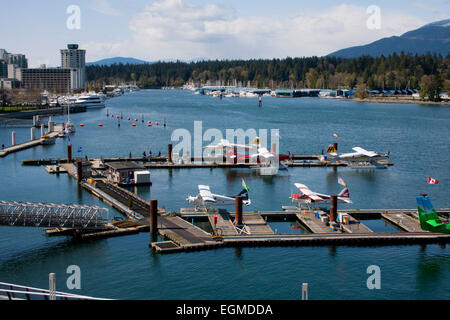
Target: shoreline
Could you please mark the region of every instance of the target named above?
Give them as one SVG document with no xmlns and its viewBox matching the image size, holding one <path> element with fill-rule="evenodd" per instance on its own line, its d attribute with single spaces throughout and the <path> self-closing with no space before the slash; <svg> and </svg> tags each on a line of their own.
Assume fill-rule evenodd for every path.
<svg viewBox="0 0 450 320">
<path fill-rule="evenodd" d="M 360 102 L 365 103 L 363 102 L 372 103 L 384 103 L 405 104 L 416 104 L 429 105 L 433 105 L 450 106 L 450 102 L 448 101 L 437 102 L 420 100 L 415 100 L 393 99 L 375 99 L 371 98 L 365 99 L 358 98 L 348 99 L 351 101 Z M 341 99 L 344 100 L 346 99 Z"/>
</svg>

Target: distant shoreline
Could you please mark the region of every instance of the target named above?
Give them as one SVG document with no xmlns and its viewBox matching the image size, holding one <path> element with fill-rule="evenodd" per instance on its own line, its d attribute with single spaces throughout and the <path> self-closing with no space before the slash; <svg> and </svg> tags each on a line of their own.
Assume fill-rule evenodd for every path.
<svg viewBox="0 0 450 320">
<path fill-rule="evenodd" d="M 358 102 L 379 103 L 385 103 L 406 104 L 418 104 L 431 105 L 435 105 L 450 106 L 450 101 L 444 101 L 438 102 L 419 100 L 410 100 L 400 99 L 380 98 L 382 99 L 376 98 L 377 99 L 370 98 L 364 99 L 358 98 L 354 98 L 350 100 L 353 101 Z"/>
</svg>

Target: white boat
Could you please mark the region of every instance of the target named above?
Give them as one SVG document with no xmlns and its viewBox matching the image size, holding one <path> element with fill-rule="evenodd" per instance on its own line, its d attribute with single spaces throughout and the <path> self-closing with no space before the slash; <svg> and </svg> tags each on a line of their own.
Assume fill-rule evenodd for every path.
<svg viewBox="0 0 450 320">
<path fill-rule="evenodd" d="M 82 105 L 86 106 L 87 109 L 98 108 L 104 108 L 105 106 L 105 100 L 103 96 L 96 94 L 85 94 L 87 95 L 82 95 L 78 97 L 74 104 L 77 105 Z"/>
</svg>

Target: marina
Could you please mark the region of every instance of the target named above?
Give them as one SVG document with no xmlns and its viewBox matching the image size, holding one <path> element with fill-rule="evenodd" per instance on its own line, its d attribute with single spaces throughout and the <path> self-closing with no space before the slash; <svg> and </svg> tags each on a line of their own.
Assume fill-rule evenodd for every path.
<svg viewBox="0 0 450 320">
<path fill-rule="evenodd" d="M 334 112 L 325 105 L 334 100 L 288 99 L 267 98 L 261 111 L 264 126 L 270 127 L 271 113 L 283 107 L 289 114 L 279 116 L 285 123 L 280 147 L 282 154 L 291 151 L 293 163 L 287 172 L 273 177 L 260 177 L 247 168 L 250 164 L 223 163 L 224 167 L 213 167 L 211 159 L 205 157 L 200 165 L 195 158 L 189 163 L 168 162 L 168 145 L 173 128 L 182 127 L 199 117 L 197 107 L 188 107 L 188 116 L 178 117 L 161 101 L 167 93 L 179 104 L 204 103 L 203 109 L 213 108 L 200 96 L 174 90 L 163 93 L 157 90 L 140 92 L 110 100 L 106 108 L 71 115 L 71 120 L 77 127 L 76 133 L 70 136 L 73 154 L 68 162 L 68 139 L 56 139 L 56 144 L 40 148 L 31 148 L 2 158 L 5 179 L 27 182 L 24 190 L 36 190 L 27 200 L 36 202 L 77 203 L 100 206 L 110 211 L 107 229 L 76 232 L 66 227 L 35 228 L 1 227 L 4 234 L 15 238 L 18 246 L 15 255 L 8 252 L 8 242 L 2 242 L 3 255 L 0 259 L 5 270 L 11 270 L 17 261 L 25 261 L 32 266 L 35 258 L 54 264 L 60 255 L 73 254 L 79 263 L 91 268 L 93 275 L 84 274 L 86 286 L 80 293 L 102 297 L 119 298 L 126 293 L 108 294 L 112 286 L 104 282 L 113 277 L 100 276 L 100 267 L 106 258 L 116 280 L 118 275 L 129 280 L 120 266 L 127 265 L 126 270 L 136 270 L 134 277 L 143 283 L 130 297 L 148 297 L 148 288 L 152 289 L 151 297 L 181 298 L 188 293 L 190 297 L 208 298 L 201 290 L 192 296 L 192 289 L 200 285 L 212 289 L 211 284 L 198 276 L 202 269 L 206 277 L 215 279 L 220 286 L 214 297 L 232 292 L 234 298 L 289 297 L 292 286 L 279 290 L 277 295 L 235 289 L 233 283 L 213 276 L 231 268 L 247 268 L 258 283 L 264 280 L 260 275 L 289 284 L 293 279 L 286 274 L 302 273 L 312 282 L 325 286 L 318 274 L 325 272 L 338 282 L 339 275 L 325 266 L 347 262 L 361 269 L 377 259 L 384 262 L 386 282 L 405 278 L 396 271 L 401 265 L 420 270 L 428 259 L 445 253 L 448 236 L 433 233 L 401 229 L 406 221 L 390 222 L 388 218 L 404 213 L 418 226 L 415 196 L 424 191 L 430 195 L 443 220 L 449 211 L 442 189 L 417 188 L 423 178 L 411 174 L 415 162 L 404 158 L 412 146 L 404 144 L 383 145 L 388 135 L 353 143 L 359 132 L 357 127 L 344 127 L 352 141 L 339 141 L 340 149 L 349 151 L 357 143 L 375 150 L 391 150 L 390 163 L 395 164 L 386 170 L 352 169 L 342 164 L 333 166 L 322 164 L 320 151 L 332 142 L 331 133 L 322 132 L 322 122 L 316 124 L 308 113 L 309 107 Z M 341 212 L 348 214 L 350 223 L 333 230 L 316 215 L 317 211 L 328 216 L 329 206 L 307 211 L 310 226 L 321 227 L 314 234 L 300 218 L 305 212 L 296 208 L 289 199 L 297 181 L 328 194 L 338 193 L 337 176 L 342 176 L 349 186 L 353 205 L 339 205 L 336 220 Z M 241 225 L 234 225 L 236 213 L 234 207 L 208 213 L 187 209 L 186 197 L 196 192 L 197 184 L 210 184 L 215 193 L 236 194 L 243 177 L 250 188 L 251 206 L 243 208 Z M 114 186 L 102 174 L 108 162 L 131 162 L 141 165 L 150 172 L 152 186 Z M 111 114 L 140 119 L 144 112 L 146 120 L 167 118 L 167 129 L 138 125 L 134 128 L 122 122 L 119 130 L 116 122 L 104 120 L 107 108 Z M 175 289 L 168 281 L 183 281 L 176 276 L 181 270 L 194 281 L 185 288 L 169 293 L 158 293 L 157 286 Z M 162 106 L 157 115 L 135 107 L 127 114 L 122 107 L 133 100 Z M 208 120 L 222 128 L 249 125 L 242 119 L 237 125 L 227 117 L 210 114 Z M 239 107 L 225 100 L 219 101 L 235 112 L 251 115 L 251 99 L 240 99 Z M 16 283 L 31 283 L 45 287 L 27 266 L 24 271 L 15 273 L 25 279 L 7 278 Z M 157 234 L 152 238 L 150 227 L 150 199 L 158 199 Z M 91 174 L 78 184 L 77 160 L 90 162 Z M 5 198 L 20 199 L 21 195 L 3 185 L 2 190 Z M 296 140 L 308 131 L 320 132 L 315 140 Z M 358 118 L 358 111 L 349 104 L 339 109 Z M 404 115 L 404 111 L 385 105 L 381 111 Z M 299 118 L 308 119 L 300 132 L 295 132 Z M 355 270 L 347 266 L 348 278 L 356 280 Z M 29 128 L 15 129 L 21 137 L 29 134 Z M 0 132 L 10 141 L 11 129 L 5 129 Z M 279 274 L 276 279 L 267 274 L 267 267 Z M 369 106 L 365 112 L 379 113 L 381 109 Z M 325 290 L 315 294 L 323 298 L 331 297 Z M 40 193 L 43 184 L 53 192 Z M 300 233 L 294 229 L 298 224 L 307 231 Z M 20 256 L 21 248 L 29 248 L 26 256 Z M 114 137 L 109 144 L 99 137 Z M 125 141 L 135 136 L 133 147 Z M 370 297 L 369 293 L 360 290 L 361 297 Z M 148 272 L 151 277 L 143 279 L 139 275 Z M 152 157 L 139 156 L 145 150 L 148 156 L 152 150 Z M 250 281 L 243 278 L 239 283 L 249 285 Z M 440 111 L 417 109 L 419 113 Z M 380 227 L 373 229 L 371 221 L 377 222 Z M 220 216 L 214 229 L 214 215 Z M 417 161 L 428 161 L 419 154 Z M 303 115 L 293 112 L 301 107 Z M 445 173 L 435 174 L 443 180 Z M 350 123 L 363 120 L 351 118 Z M 443 292 L 445 287 L 433 286 Z M 82 145 L 83 152 L 75 152 Z M 426 245 L 426 254 L 420 251 Z"/>
</svg>

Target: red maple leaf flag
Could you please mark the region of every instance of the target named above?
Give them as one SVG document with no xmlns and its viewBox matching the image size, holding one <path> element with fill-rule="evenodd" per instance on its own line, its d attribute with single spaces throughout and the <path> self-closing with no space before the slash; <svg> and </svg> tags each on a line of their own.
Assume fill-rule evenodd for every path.
<svg viewBox="0 0 450 320">
<path fill-rule="evenodd" d="M 430 177 L 428 177 L 428 184 L 436 184 L 436 186 L 439 182 L 439 181 Z"/>
</svg>

